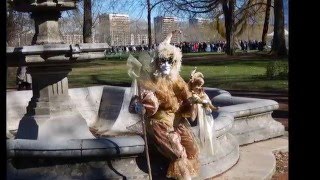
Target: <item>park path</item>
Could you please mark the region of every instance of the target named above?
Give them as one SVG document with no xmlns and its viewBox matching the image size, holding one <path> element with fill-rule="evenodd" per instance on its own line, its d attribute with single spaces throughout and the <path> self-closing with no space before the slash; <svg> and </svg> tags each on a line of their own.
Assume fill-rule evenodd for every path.
<svg viewBox="0 0 320 180">
<path fill-rule="evenodd" d="M 230 90 L 226 90 L 231 93 L 232 96 L 249 97 L 253 98 L 270 99 L 277 101 L 279 103 L 279 107 L 278 109 L 274 111 L 272 115 L 275 120 L 281 123 L 285 126 L 285 130 L 288 131 L 288 116 L 289 112 L 288 103 L 288 92 L 270 91 L 256 91 Z M 280 152 L 276 152 L 278 153 L 275 153 L 276 161 L 276 170 L 274 174 L 271 179 L 272 180 L 288 180 L 288 159 L 289 157 L 288 152 L 284 153 Z"/>
</svg>

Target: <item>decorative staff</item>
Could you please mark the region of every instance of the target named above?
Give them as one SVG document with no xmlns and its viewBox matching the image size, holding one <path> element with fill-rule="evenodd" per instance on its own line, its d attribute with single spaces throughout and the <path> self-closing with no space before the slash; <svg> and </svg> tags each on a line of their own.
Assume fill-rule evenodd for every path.
<svg viewBox="0 0 320 180">
<path fill-rule="evenodd" d="M 141 94 L 141 89 L 139 83 L 137 82 L 137 78 L 139 78 L 141 74 L 141 71 L 146 70 L 146 67 L 143 67 L 143 64 L 138 60 L 131 55 L 129 55 L 127 62 L 127 66 L 129 67 L 128 72 L 129 76 L 133 79 L 131 92 L 132 94 L 132 100 L 130 100 L 135 102 L 130 102 L 130 105 L 134 105 L 134 107 L 129 107 L 129 111 L 132 112 L 138 112 L 140 115 L 141 121 L 140 121 L 135 124 L 128 127 L 127 128 L 127 129 L 135 131 L 141 134 L 141 127 L 139 127 L 139 124 L 142 124 L 142 132 L 145 143 L 145 150 L 148 168 L 149 179 L 152 180 L 152 172 L 150 163 L 150 159 L 148 146 L 148 142 L 146 129 L 145 120 L 145 115 L 146 111 L 143 105 L 140 103 L 142 99 Z M 144 54 L 139 57 L 146 55 Z"/>
</svg>

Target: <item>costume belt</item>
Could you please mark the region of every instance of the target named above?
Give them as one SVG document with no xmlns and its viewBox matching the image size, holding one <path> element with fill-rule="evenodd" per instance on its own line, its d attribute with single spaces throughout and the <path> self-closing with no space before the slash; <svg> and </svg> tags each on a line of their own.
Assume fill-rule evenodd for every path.
<svg viewBox="0 0 320 180">
<path fill-rule="evenodd" d="M 151 122 L 149 123 L 156 122 L 161 122 L 166 124 L 171 127 L 173 126 L 174 116 L 175 118 L 175 113 L 171 112 L 173 111 L 167 110 L 158 110 L 151 118 Z"/>
</svg>

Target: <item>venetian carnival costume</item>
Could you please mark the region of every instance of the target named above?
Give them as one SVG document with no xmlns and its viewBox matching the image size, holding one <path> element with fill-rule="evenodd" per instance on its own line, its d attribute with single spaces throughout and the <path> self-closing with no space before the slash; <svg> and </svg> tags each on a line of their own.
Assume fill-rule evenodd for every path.
<svg viewBox="0 0 320 180">
<path fill-rule="evenodd" d="M 149 65 L 145 58 L 141 58 L 139 68 L 143 69 L 139 73 L 129 72 L 130 77 L 135 76 L 140 90 L 140 102 L 146 110 L 146 126 L 148 137 L 156 146 L 159 152 L 169 159 L 170 163 L 167 172 L 167 177 L 177 179 L 192 179 L 190 178 L 199 174 L 199 162 L 198 158 L 199 152 L 199 147 L 190 128 L 188 120 L 192 115 L 194 111 L 194 107 L 190 98 L 192 98 L 192 94 L 189 90 L 188 85 L 179 74 L 182 58 L 182 54 L 180 49 L 170 44 L 172 33 L 170 33 L 164 41 L 160 43 L 155 52 L 155 58 L 149 61 Z M 169 63 L 171 69 L 167 73 L 165 69 L 160 68 L 165 63 Z M 133 59 L 131 56 L 131 61 L 128 59 L 129 64 L 133 64 Z"/>
<path fill-rule="evenodd" d="M 188 85 L 193 97 L 193 99 L 196 103 L 197 109 L 196 113 L 197 111 L 196 117 L 199 128 L 199 130 L 198 139 L 201 150 L 201 154 L 205 155 L 206 156 L 213 156 L 216 152 L 218 149 L 218 145 L 216 140 L 216 136 L 214 124 L 214 119 L 212 115 L 212 111 L 214 111 L 218 110 L 218 108 L 212 105 L 212 103 L 210 99 L 206 93 L 205 92 L 203 87 L 202 87 L 204 83 L 204 77 L 202 73 L 200 72 L 196 72 L 196 68 L 194 71 L 192 71 Z"/>
</svg>

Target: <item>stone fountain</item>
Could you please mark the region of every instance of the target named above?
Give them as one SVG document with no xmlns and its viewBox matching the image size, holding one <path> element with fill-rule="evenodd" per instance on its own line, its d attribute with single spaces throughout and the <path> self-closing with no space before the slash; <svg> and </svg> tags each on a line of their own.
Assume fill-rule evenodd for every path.
<svg viewBox="0 0 320 180">
<path fill-rule="evenodd" d="M 104 57 L 104 51 L 110 47 L 105 43 L 77 44 L 64 44 L 59 34 L 58 20 L 61 11 L 75 9 L 77 0 L 24 0 L 8 0 L 16 11 L 32 12 L 32 17 L 35 21 L 36 31 L 31 46 L 15 47 L 7 47 L 7 66 L 15 66 L 26 65 L 33 79 L 33 91 L 27 91 L 7 92 L 7 150 L 8 160 L 7 177 L 11 179 L 27 178 L 34 179 L 72 179 L 148 179 L 147 168 L 144 157 L 144 141 L 142 137 L 131 133 L 125 128 L 139 121 L 139 116 L 128 113 L 128 105 L 130 101 L 130 88 L 107 86 L 99 86 L 69 89 L 67 75 L 72 69 L 72 65 L 79 62 L 85 62 Z M 239 158 L 239 145 L 251 143 L 283 135 L 284 127 L 272 118 L 271 113 L 278 108 L 278 103 L 271 100 L 235 97 L 226 91 L 215 88 L 207 88 L 206 91 L 214 103 L 221 107 L 219 111 L 214 113 L 217 137 L 221 151 L 211 158 L 201 157 L 201 172 L 197 179 L 205 179 L 221 174 L 235 165 Z M 164 176 L 167 164 L 151 146 L 151 159 L 152 173 L 155 179 Z M 89 126 L 105 134 L 105 137 L 95 138 L 89 130 Z M 193 130 L 196 134 L 199 128 L 194 126 Z"/>
<path fill-rule="evenodd" d="M 8 0 L 15 11 L 27 12 L 31 12 L 31 17 L 35 23 L 35 32 L 31 46 L 15 47 L 7 47 L 7 52 L 8 66 L 17 66 L 21 65 L 28 66 L 28 71 L 31 75 L 33 80 L 33 87 L 32 89 L 33 95 L 27 106 L 25 115 L 20 122 L 17 138 L 26 139 L 51 139 L 49 140 L 80 138 L 93 138 L 87 126 L 86 122 L 80 115 L 76 109 L 73 101 L 71 101 L 68 91 L 68 74 L 72 69 L 72 65 L 76 63 L 89 61 L 98 58 L 104 58 L 104 52 L 109 46 L 105 43 L 95 44 L 97 43 L 85 44 L 64 44 L 60 35 L 58 21 L 62 11 L 76 9 L 76 0 L 55 1 L 50 0 L 26 1 Z M 79 131 L 83 133 L 75 133 Z"/>
</svg>

